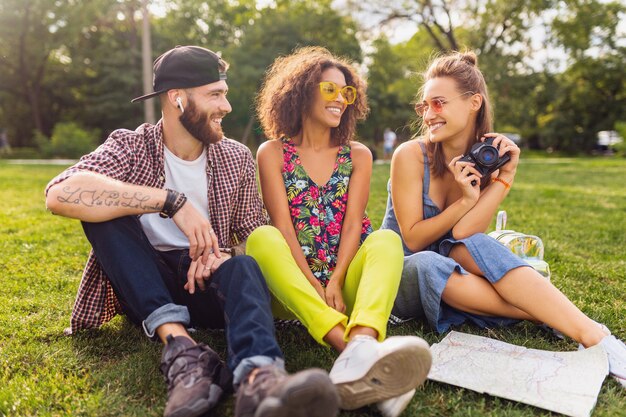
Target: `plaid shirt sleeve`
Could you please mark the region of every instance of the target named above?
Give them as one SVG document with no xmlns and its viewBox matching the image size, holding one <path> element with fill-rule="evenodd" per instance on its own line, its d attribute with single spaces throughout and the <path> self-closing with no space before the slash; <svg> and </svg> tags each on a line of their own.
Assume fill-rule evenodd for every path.
<svg viewBox="0 0 626 417">
<path fill-rule="evenodd" d="M 128 140 L 135 132 L 123 130 L 117 130 L 110 135 L 105 142 L 92 152 L 84 156 L 74 165 L 68 168 L 50 181 L 46 187 L 45 191 L 46 195 L 52 186 L 61 182 L 79 172 L 87 171 L 105 175 L 114 179 L 125 181 L 128 177 L 131 170 L 134 165 L 134 153 L 128 147 Z"/>
<path fill-rule="evenodd" d="M 257 185 L 256 174 L 256 166 L 254 160 L 250 151 L 247 148 L 243 163 L 241 183 L 239 189 L 239 194 L 233 216 L 233 232 L 237 242 L 242 243 L 257 227 L 268 224 L 268 220 L 263 207 Z"/>
<path fill-rule="evenodd" d="M 46 187 L 46 194 L 50 188 L 77 173 L 86 171 L 98 173 L 118 180 L 143 185 L 158 186 L 158 173 L 154 169 L 160 164 L 157 160 L 160 154 L 156 150 L 156 145 L 150 145 L 148 138 L 160 137 L 160 123 L 155 126 L 144 124 L 137 131 L 119 130 L 114 131 L 104 143 L 92 152 L 51 180 Z M 91 250 L 76 297 L 71 319 L 71 327 L 65 330 L 65 334 L 71 334 L 80 329 L 98 327 L 123 311 L 122 310 L 111 285 L 95 256 Z M 142 162 L 138 166 L 137 161 Z"/>
</svg>

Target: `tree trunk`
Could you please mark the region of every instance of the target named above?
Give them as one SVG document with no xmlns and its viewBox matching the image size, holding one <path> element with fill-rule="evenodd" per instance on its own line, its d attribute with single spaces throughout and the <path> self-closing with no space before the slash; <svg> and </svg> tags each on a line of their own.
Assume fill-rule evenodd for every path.
<svg viewBox="0 0 626 417">
<path fill-rule="evenodd" d="M 43 122 L 40 106 L 40 102 L 39 98 L 41 81 L 44 75 L 48 54 L 43 58 L 40 65 L 37 69 L 34 74 L 35 79 L 29 81 L 29 76 L 33 70 L 27 67 L 26 60 L 26 51 L 27 47 L 26 43 L 27 31 L 29 27 L 30 8 L 31 4 L 27 2 L 23 20 L 22 30 L 19 41 L 19 69 L 22 91 L 24 91 L 27 100 L 31 108 L 34 126 L 39 132 L 46 134 Z"/>
<path fill-rule="evenodd" d="M 250 134 L 251 133 L 255 118 L 253 114 L 249 119 L 244 130 L 243 137 L 242 135 L 241 142 L 242 144 L 247 145 Z"/>
</svg>

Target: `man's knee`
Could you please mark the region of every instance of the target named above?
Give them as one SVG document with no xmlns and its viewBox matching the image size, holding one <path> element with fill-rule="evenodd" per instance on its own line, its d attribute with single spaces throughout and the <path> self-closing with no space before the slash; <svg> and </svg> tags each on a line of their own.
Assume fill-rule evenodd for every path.
<svg viewBox="0 0 626 417">
<path fill-rule="evenodd" d="M 231 268 L 237 269 L 239 270 L 250 271 L 250 272 L 258 270 L 258 266 L 255 260 L 251 256 L 247 255 L 238 255 L 240 256 L 235 256 L 230 259 Z"/>
<path fill-rule="evenodd" d="M 257 262 L 250 255 L 240 255 L 232 258 L 229 261 L 222 264 L 218 270 L 218 271 L 224 267 L 222 281 L 225 278 L 232 284 L 240 286 L 246 286 L 252 284 L 265 286 L 265 282 Z"/>
<path fill-rule="evenodd" d="M 91 242 L 93 238 L 103 239 L 118 239 L 127 237 L 131 234 L 141 232 L 141 227 L 138 219 L 134 216 L 125 216 L 101 222 L 92 222 L 80 221 L 86 236 Z"/>
</svg>

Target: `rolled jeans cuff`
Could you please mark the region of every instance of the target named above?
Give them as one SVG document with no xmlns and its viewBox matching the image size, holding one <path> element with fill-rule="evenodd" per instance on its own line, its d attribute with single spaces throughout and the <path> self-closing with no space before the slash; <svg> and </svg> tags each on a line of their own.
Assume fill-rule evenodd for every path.
<svg viewBox="0 0 626 417">
<path fill-rule="evenodd" d="M 190 324 L 190 316 L 187 307 L 178 305 L 172 303 L 168 303 L 160 307 L 154 311 L 142 322 L 142 326 L 145 333 L 149 338 L 153 338 L 155 335 L 156 329 L 160 326 L 167 323 L 180 323 L 186 327 Z"/>
<path fill-rule="evenodd" d="M 257 355 L 243 359 L 237 366 L 233 372 L 233 384 L 236 390 L 237 389 L 242 380 L 254 369 L 269 365 L 274 365 L 280 369 L 285 370 L 284 360 L 281 358 L 272 358 L 267 356 Z"/>
</svg>

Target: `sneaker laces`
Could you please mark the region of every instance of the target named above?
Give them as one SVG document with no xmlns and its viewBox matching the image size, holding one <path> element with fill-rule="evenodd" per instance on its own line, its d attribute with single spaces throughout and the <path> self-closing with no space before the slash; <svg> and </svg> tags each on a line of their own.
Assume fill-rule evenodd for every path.
<svg viewBox="0 0 626 417">
<path fill-rule="evenodd" d="M 277 381 L 287 375 L 283 371 L 275 366 L 266 366 L 258 369 L 252 376 L 253 376 L 252 382 L 247 382 L 248 385 L 253 387 L 260 392 L 263 396 L 272 388 L 276 385 Z M 246 381 L 250 381 L 247 378 Z"/>
<path fill-rule="evenodd" d="M 254 415 L 255 411 L 264 398 L 266 398 L 273 388 L 277 386 L 279 381 L 282 377 L 286 376 L 286 372 L 278 368 L 274 365 L 268 365 L 254 370 L 243 380 L 237 393 L 237 398 L 235 406 L 235 417 L 250 417 Z"/>
<path fill-rule="evenodd" d="M 190 383 L 202 377 L 212 377 L 220 363 L 219 360 L 214 362 L 213 367 L 209 368 L 212 352 L 208 346 L 201 343 L 195 345 L 179 348 L 177 353 L 160 364 L 160 369 L 164 376 L 168 384 L 168 392 L 174 389 L 175 386 L 181 382 Z"/>
</svg>

